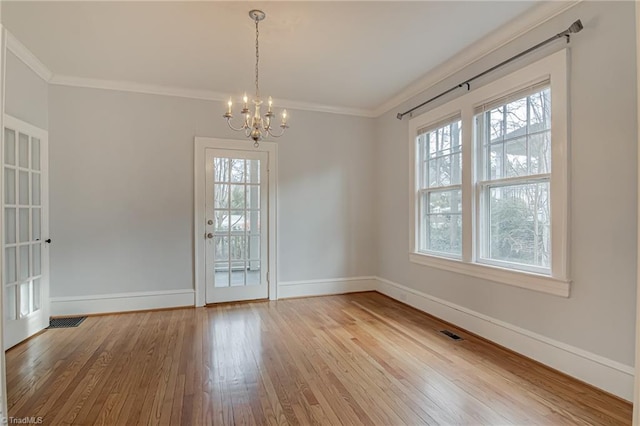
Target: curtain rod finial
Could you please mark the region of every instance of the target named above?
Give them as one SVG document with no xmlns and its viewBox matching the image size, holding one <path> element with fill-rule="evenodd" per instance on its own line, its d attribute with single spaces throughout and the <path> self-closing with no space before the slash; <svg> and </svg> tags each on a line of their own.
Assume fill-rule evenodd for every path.
<svg viewBox="0 0 640 426">
<path fill-rule="evenodd" d="M 403 116 L 403 114 L 401 113 L 397 113 L 396 119 L 397 118 L 398 120 L 402 120 Z"/>
</svg>

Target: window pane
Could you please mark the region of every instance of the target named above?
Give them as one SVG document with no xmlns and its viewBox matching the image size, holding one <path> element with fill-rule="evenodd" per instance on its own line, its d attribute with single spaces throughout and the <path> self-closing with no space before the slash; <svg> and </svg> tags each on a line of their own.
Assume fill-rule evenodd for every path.
<svg viewBox="0 0 640 426">
<path fill-rule="evenodd" d="M 529 133 L 538 132 L 544 130 L 549 130 L 551 127 L 551 104 L 550 89 L 548 88 L 528 97 L 529 99 Z"/>
<path fill-rule="evenodd" d="M 18 144 L 19 151 L 19 167 L 29 168 L 29 159 L 28 155 L 29 145 L 29 136 L 25 134 L 19 133 L 19 146 Z"/>
<path fill-rule="evenodd" d="M 244 211 L 231 211 L 230 220 L 230 230 L 233 232 L 241 232 L 245 231 L 246 227 L 246 219 Z"/>
<path fill-rule="evenodd" d="M 246 172 L 247 174 L 247 182 L 252 183 L 260 183 L 260 160 L 246 160 L 247 166 Z"/>
<path fill-rule="evenodd" d="M 489 168 L 488 173 L 488 179 L 497 179 L 505 177 L 504 164 L 504 143 L 497 143 L 499 144 L 490 145 L 488 148 L 488 154 L 486 160 Z"/>
<path fill-rule="evenodd" d="M 432 251 L 446 253 L 457 254 L 461 254 L 461 232 L 462 228 L 461 223 L 461 214 L 437 214 L 429 216 L 428 239 L 429 249 Z"/>
<path fill-rule="evenodd" d="M 247 209 L 260 209 L 260 186 L 256 185 L 249 185 L 245 188 L 247 188 Z"/>
<path fill-rule="evenodd" d="M 486 118 L 488 122 L 489 140 L 492 142 L 502 141 L 504 138 L 504 106 L 499 107 L 487 112 Z"/>
<path fill-rule="evenodd" d="M 23 280 L 29 277 L 30 261 L 29 257 L 30 253 L 29 245 L 19 246 L 19 252 L 20 256 L 19 261 L 19 275 L 18 279 Z"/>
<path fill-rule="evenodd" d="M 29 242 L 29 237 L 30 223 L 29 221 L 30 217 L 30 213 L 28 208 L 20 208 L 19 211 L 19 242 Z"/>
<path fill-rule="evenodd" d="M 16 310 L 17 298 L 16 294 L 17 290 L 17 286 L 9 286 L 5 288 L 6 292 L 5 308 L 6 312 L 5 317 L 10 320 L 14 320 L 17 319 L 17 308 Z"/>
<path fill-rule="evenodd" d="M 224 237 L 214 237 L 215 250 L 215 254 L 214 256 L 215 260 L 229 260 L 229 242 L 228 237 L 224 236 Z"/>
<path fill-rule="evenodd" d="M 17 262 L 16 251 L 16 247 L 5 247 L 5 255 L 4 274 L 5 284 L 15 282 L 17 277 L 16 276 Z"/>
<path fill-rule="evenodd" d="M 16 204 L 16 192 L 15 187 L 16 171 L 13 169 L 5 168 L 5 204 L 11 205 Z"/>
<path fill-rule="evenodd" d="M 551 255 L 549 181 L 501 187 L 489 188 L 489 258 L 492 259 L 542 267 L 549 267 Z"/>
<path fill-rule="evenodd" d="M 525 135 L 527 131 L 527 97 L 509 103 L 504 107 L 506 108 L 505 121 L 505 139 L 509 139 Z"/>
<path fill-rule="evenodd" d="M 35 170 L 40 170 L 40 140 L 37 138 L 33 138 L 33 136 L 31 140 L 32 142 L 32 147 L 31 145 L 32 150 L 31 155 L 31 168 Z"/>
<path fill-rule="evenodd" d="M 16 243 L 16 232 L 17 228 L 16 223 L 16 208 L 5 208 L 5 243 L 12 244 Z"/>
<path fill-rule="evenodd" d="M 526 137 L 508 141 L 504 144 L 506 164 L 506 177 L 512 177 L 525 176 L 529 175 L 527 156 L 527 146 Z"/>
<path fill-rule="evenodd" d="M 453 254 L 460 255 L 462 244 L 462 231 L 461 208 L 462 210 L 461 190 L 453 190 L 449 191 L 440 191 L 424 194 L 422 201 L 422 209 L 423 215 L 421 229 L 422 227 L 422 234 L 420 244 L 420 250 Z"/>
<path fill-rule="evenodd" d="M 551 136 L 550 131 L 545 131 L 545 132 L 533 135 L 529 138 L 530 160 L 531 174 L 542 174 L 551 172 Z"/>
<path fill-rule="evenodd" d="M 418 159 L 421 187 L 433 187 L 455 185 L 461 183 L 461 121 L 457 120 L 426 133 L 419 135 L 416 139 L 417 151 L 421 157 Z"/>
<path fill-rule="evenodd" d="M 24 205 L 29 205 L 29 172 L 25 171 L 19 171 L 19 204 Z"/>
<path fill-rule="evenodd" d="M 5 128 L 5 142 L 4 153 L 5 159 L 4 157 L 5 164 L 11 165 L 15 165 L 16 163 L 15 131 L 7 128 Z"/>
</svg>

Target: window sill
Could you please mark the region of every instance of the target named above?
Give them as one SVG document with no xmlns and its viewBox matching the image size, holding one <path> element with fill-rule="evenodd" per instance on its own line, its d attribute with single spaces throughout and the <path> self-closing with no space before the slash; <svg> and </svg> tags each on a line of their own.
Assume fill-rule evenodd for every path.
<svg viewBox="0 0 640 426">
<path fill-rule="evenodd" d="M 460 260 L 415 253 L 410 253 L 409 258 L 410 262 L 471 276 L 478 278 L 532 290 L 563 297 L 569 297 L 570 291 L 570 280 L 561 279 L 529 272 L 512 270 L 504 268 L 482 264 L 464 262 Z"/>
</svg>

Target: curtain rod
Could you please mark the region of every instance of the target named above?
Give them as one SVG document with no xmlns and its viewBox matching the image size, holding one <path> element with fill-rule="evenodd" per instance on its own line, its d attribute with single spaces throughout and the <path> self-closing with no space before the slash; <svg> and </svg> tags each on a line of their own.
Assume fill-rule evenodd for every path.
<svg viewBox="0 0 640 426">
<path fill-rule="evenodd" d="M 470 83 L 475 80 L 511 62 L 557 39 L 565 37 L 568 44 L 570 41 L 570 35 L 573 33 L 577 33 L 583 29 L 583 25 L 580 20 L 577 20 L 566 30 L 555 35 L 545 40 L 526 50 L 521 52 L 498 64 L 441 93 L 402 113 L 397 113 L 397 119 L 402 120 L 405 115 L 410 114 L 414 111 L 452 92 L 453 91 L 466 85 L 468 90 L 470 90 Z"/>
</svg>

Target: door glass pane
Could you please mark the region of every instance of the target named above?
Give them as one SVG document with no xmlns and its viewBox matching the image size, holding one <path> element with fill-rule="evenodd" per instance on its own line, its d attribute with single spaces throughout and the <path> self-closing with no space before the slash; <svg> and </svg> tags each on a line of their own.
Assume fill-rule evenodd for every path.
<svg viewBox="0 0 640 426">
<path fill-rule="evenodd" d="M 245 159 L 230 159 L 231 171 L 231 182 L 244 182 L 245 172 Z"/>
<path fill-rule="evenodd" d="M 231 205 L 231 209 L 245 209 L 245 189 L 244 185 L 231 185 L 231 199 L 230 201 Z"/>
<path fill-rule="evenodd" d="M 16 204 L 15 183 L 15 170 L 11 169 L 5 168 L 5 204 L 12 205 Z"/>
<path fill-rule="evenodd" d="M 214 178 L 215 182 L 229 182 L 229 158 L 214 158 Z"/>
<path fill-rule="evenodd" d="M 258 210 L 254 210 L 250 211 L 247 211 L 248 217 L 247 231 L 251 233 L 252 234 L 259 234 L 260 232 L 260 211 Z"/>
<path fill-rule="evenodd" d="M 247 188 L 247 209 L 260 209 L 260 186 L 256 185 L 248 185 Z"/>
<path fill-rule="evenodd" d="M 5 271 L 4 275 L 5 279 L 5 283 L 11 283 L 16 281 L 16 270 L 17 266 L 16 261 L 17 263 L 16 254 L 16 247 L 5 247 Z"/>
<path fill-rule="evenodd" d="M 12 208 L 5 208 L 5 244 L 12 244 L 16 242 L 16 209 Z"/>
<path fill-rule="evenodd" d="M 214 236 L 215 252 L 215 260 L 229 260 L 229 250 L 228 241 L 229 241 L 227 236 Z"/>
<path fill-rule="evenodd" d="M 226 184 L 214 184 L 214 209 L 229 209 L 229 191 L 230 186 Z"/>
<path fill-rule="evenodd" d="M 214 273 L 215 277 L 214 282 L 215 287 L 229 287 L 229 263 L 216 263 L 214 267 Z"/>
<path fill-rule="evenodd" d="M 247 183 L 260 183 L 260 160 L 246 160 L 247 164 Z"/>
<path fill-rule="evenodd" d="M 35 170 L 40 170 L 40 140 L 37 138 L 33 138 L 32 136 L 31 142 L 32 140 L 31 153 L 31 168 Z"/>
<path fill-rule="evenodd" d="M 256 236 L 252 236 L 248 237 L 249 244 L 248 245 L 248 253 L 247 258 L 250 259 L 255 260 L 259 260 L 260 258 L 260 236 L 258 235 Z"/>
<path fill-rule="evenodd" d="M 29 208 L 19 208 L 19 242 L 29 242 Z"/>
<path fill-rule="evenodd" d="M 4 152 L 5 160 L 5 164 L 11 165 L 15 165 L 16 158 L 15 135 L 15 131 L 7 128 L 5 128 L 5 147 Z"/>
<path fill-rule="evenodd" d="M 231 236 L 230 245 L 231 260 L 241 260 L 245 259 L 245 241 L 246 241 L 244 236 Z"/>
<path fill-rule="evenodd" d="M 19 246 L 19 255 L 20 253 L 19 262 L 19 274 L 18 278 L 20 281 L 29 278 L 29 268 L 30 264 L 29 257 L 29 245 Z"/>
<path fill-rule="evenodd" d="M 37 243 L 33 245 L 32 244 L 33 260 L 33 276 L 36 276 L 41 274 L 41 243 Z"/>
<path fill-rule="evenodd" d="M 245 213 L 242 209 L 238 211 L 231 211 L 230 222 L 230 230 L 233 232 L 244 232 L 246 226 Z"/>
<path fill-rule="evenodd" d="M 17 286 L 6 286 L 6 301 L 5 299 L 6 316 L 5 317 L 10 320 L 15 320 L 17 311 L 16 306 L 16 296 Z"/>
<path fill-rule="evenodd" d="M 32 187 L 32 204 L 35 205 L 40 205 L 41 201 L 41 196 L 40 173 L 32 173 L 32 180 L 33 178 Z"/>
<path fill-rule="evenodd" d="M 246 267 L 244 261 L 232 261 L 231 284 L 232 287 L 243 286 L 245 285 L 245 273 Z"/>
<path fill-rule="evenodd" d="M 38 208 L 33 208 L 32 211 L 32 238 L 36 241 L 41 239 L 41 219 L 40 214 L 41 216 L 40 209 Z"/>
<path fill-rule="evenodd" d="M 29 172 L 25 171 L 19 171 L 19 204 L 24 205 L 29 205 Z"/>
<path fill-rule="evenodd" d="M 33 280 L 33 306 L 32 310 L 35 311 L 39 310 L 41 306 L 41 285 L 39 277 L 38 279 Z"/>
<path fill-rule="evenodd" d="M 29 283 L 24 283 L 20 285 L 20 316 L 27 316 L 30 312 L 30 304 Z"/>
<path fill-rule="evenodd" d="M 28 147 L 29 149 L 29 136 L 25 134 L 19 133 L 19 148 L 18 152 L 19 164 L 20 167 L 28 168 L 29 166 Z"/>
</svg>

